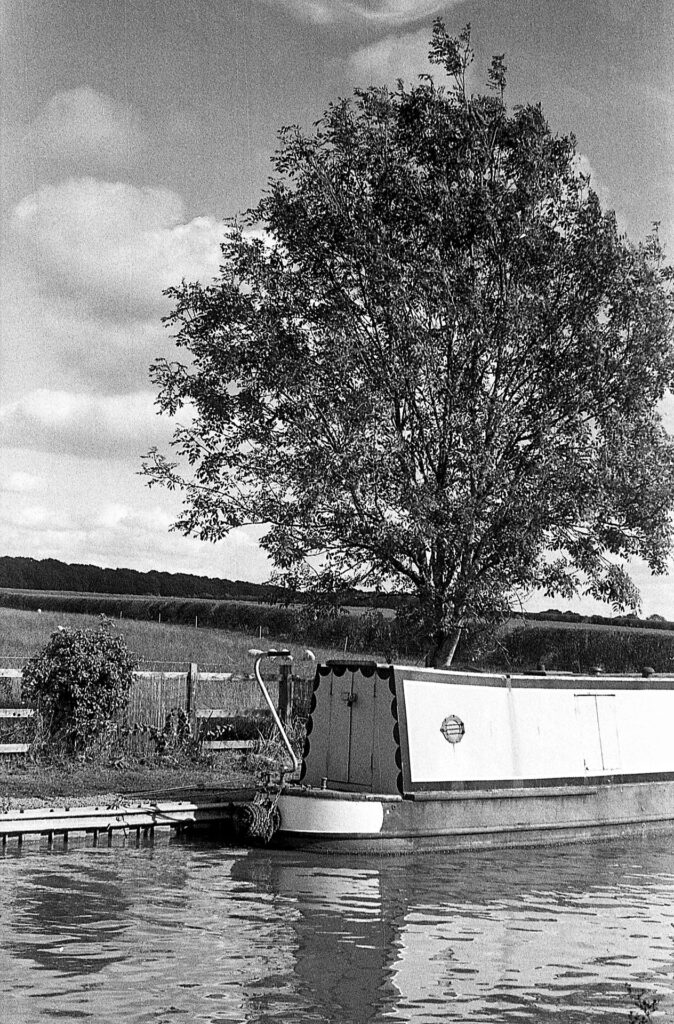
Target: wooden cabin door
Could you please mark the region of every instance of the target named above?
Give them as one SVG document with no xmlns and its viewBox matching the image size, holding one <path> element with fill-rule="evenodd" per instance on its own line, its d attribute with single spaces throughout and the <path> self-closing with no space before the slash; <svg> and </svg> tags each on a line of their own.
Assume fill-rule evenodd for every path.
<svg viewBox="0 0 674 1024">
<path fill-rule="evenodd" d="M 350 672 L 340 676 L 331 676 L 330 722 L 328 764 L 328 784 L 371 791 L 373 775 L 373 752 L 375 697 L 375 678 L 365 678 L 360 672 Z"/>
<path fill-rule="evenodd" d="M 371 791 L 373 776 L 373 755 L 376 676 L 366 678 L 360 673 L 354 673 L 353 680 L 350 729 L 348 780 L 350 786 Z"/>
</svg>

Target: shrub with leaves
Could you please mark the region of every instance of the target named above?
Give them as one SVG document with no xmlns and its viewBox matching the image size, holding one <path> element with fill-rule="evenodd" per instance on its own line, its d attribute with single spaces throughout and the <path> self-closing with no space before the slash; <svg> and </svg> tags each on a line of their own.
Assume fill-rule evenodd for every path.
<svg viewBox="0 0 674 1024">
<path fill-rule="evenodd" d="M 650 1024 L 660 1001 L 657 997 L 651 995 L 645 990 L 635 989 L 629 982 L 626 986 L 628 997 L 636 1009 L 630 1010 L 629 1015 L 629 1024 Z"/>
<path fill-rule="evenodd" d="M 45 647 L 23 667 L 22 698 L 35 707 L 40 717 L 42 729 L 48 742 L 61 744 L 69 752 L 86 750 L 95 741 L 99 742 L 108 735 L 114 718 L 126 705 L 136 659 L 128 649 L 124 637 L 114 633 L 112 623 L 104 619 L 96 629 L 77 629 L 61 627 L 53 633 Z"/>
</svg>

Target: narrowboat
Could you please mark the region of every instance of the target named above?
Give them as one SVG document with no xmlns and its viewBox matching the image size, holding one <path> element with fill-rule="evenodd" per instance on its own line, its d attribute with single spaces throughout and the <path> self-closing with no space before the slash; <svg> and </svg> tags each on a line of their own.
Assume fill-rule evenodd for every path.
<svg viewBox="0 0 674 1024">
<path fill-rule="evenodd" d="M 674 826 L 674 676 L 657 675 L 648 668 L 640 675 L 505 674 L 442 670 L 406 666 L 333 662 L 317 667 L 301 765 L 274 711 L 291 760 L 279 785 L 264 796 L 273 810 L 272 845 L 328 852 L 394 853 L 429 850 L 444 851 L 571 842 Z"/>
</svg>

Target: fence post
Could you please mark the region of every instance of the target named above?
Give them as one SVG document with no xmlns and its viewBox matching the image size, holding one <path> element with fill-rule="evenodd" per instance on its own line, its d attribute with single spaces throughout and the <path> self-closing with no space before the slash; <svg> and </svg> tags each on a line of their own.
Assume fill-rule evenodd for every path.
<svg viewBox="0 0 674 1024">
<path fill-rule="evenodd" d="M 187 676 L 186 693 L 186 714 L 190 723 L 192 731 L 192 735 L 196 738 L 197 722 L 196 709 L 197 699 L 198 667 L 197 663 L 190 663 Z"/>
<path fill-rule="evenodd" d="M 280 719 L 283 724 L 287 723 L 291 717 L 292 713 L 294 692 L 294 679 L 292 673 L 292 663 L 288 661 L 280 663 L 279 670 L 279 679 L 278 710 Z"/>
</svg>

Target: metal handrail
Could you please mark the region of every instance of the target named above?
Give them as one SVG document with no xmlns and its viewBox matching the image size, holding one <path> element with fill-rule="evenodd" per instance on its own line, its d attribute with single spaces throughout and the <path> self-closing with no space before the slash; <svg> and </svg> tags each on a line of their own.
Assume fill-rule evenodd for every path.
<svg viewBox="0 0 674 1024">
<path fill-rule="evenodd" d="M 264 657 L 278 657 L 291 658 L 290 651 L 285 649 L 279 650 L 273 650 L 266 651 L 250 650 L 248 654 L 255 655 L 254 674 L 260 688 L 292 762 L 292 770 L 297 771 L 300 766 L 300 762 L 296 755 L 260 673 L 260 663 Z M 285 772 L 289 770 L 289 766 L 283 766 L 280 771 Z"/>
</svg>

